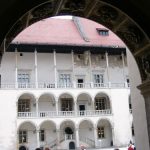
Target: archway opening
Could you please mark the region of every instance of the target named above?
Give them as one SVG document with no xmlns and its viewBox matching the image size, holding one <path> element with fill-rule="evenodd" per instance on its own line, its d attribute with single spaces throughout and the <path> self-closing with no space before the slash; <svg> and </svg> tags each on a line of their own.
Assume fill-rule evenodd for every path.
<svg viewBox="0 0 150 150">
<path fill-rule="evenodd" d="M 122 33 L 125 33 L 121 30 L 121 31 L 118 31 L 118 28 L 113 28 L 114 27 L 116 26 L 111 22 L 112 20 L 114 18 L 114 16 L 117 16 L 115 15 L 113 16 L 112 18 L 111 17 L 108 17 L 108 20 L 106 16 L 106 20 L 103 20 L 101 22 L 104 22 L 104 25 L 105 23 L 107 24 L 108 22 L 110 26 L 111 27 L 112 24 L 112 28 L 113 30 L 117 30 L 116 33 L 118 33 L 118 36 L 120 34 L 120 36 L 123 36 L 122 39 L 124 39 L 125 42 L 127 40 L 127 44 L 129 42 L 129 44 L 128 45 L 131 47 L 132 50 L 132 47 L 134 47 L 134 44 L 137 42 L 138 43 L 137 45 L 138 45 L 138 46 L 137 46 L 138 48 L 137 49 L 140 50 L 140 48 L 138 46 L 140 45 L 141 46 L 139 43 L 139 41 L 136 40 L 132 40 L 132 38 L 130 38 L 130 36 L 126 36 L 129 37 L 129 40 L 125 37 L 122 35 Z M 121 25 L 119 24 L 120 26 L 119 26 L 119 30 L 121 25 L 124 24 L 124 21 L 121 22 L 122 23 Z M 69 4 L 66 4 L 66 8 L 67 6 L 71 6 Z M 131 21 L 131 26 L 133 25 L 134 23 Z M 100 17 L 97 17 L 97 19 L 96 20 L 98 20 L 98 18 L 100 18 Z M 131 43 L 128 41 L 131 40 Z M 117 14 L 114 12 L 113 14 Z M 120 14 L 124 16 L 124 14 Z M 125 21 L 125 24 L 126 24 L 126 21 Z M 131 30 L 132 30 L 132 27 L 131 27 Z M 82 6 L 85 4 L 81 5 Z M 82 9 L 82 7 L 80 7 Z M 107 7 L 105 7 L 106 9 Z M 120 32 L 122 32 L 120 33 Z M 133 32 L 133 33 L 135 33 Z M 136 35 L 138 35 L 136 34 Z M 131 37 L 133 37 L 131 36 Z M 130 45 L 130 44 L 132 44 Z M 139 51 L 138 52 L 139 53 Z M 103 6 L 103 5 L 102 5 Z M 114 10 L 114 9 L 113 9 Z M 35 10 L 36 11 L 36 10 Z M 100 11 L 101 12 L 101 11 Z M 103 12 L 103 11 L 102 11 Z M 107 14 L 107 13 L 106 13 Z M 105 15 L 104 15 L 105 16 Z M 109 16 L 109 15 L 108 15 Z M 95 18 L 96 18 L 96 17 Z M 126 18 L 127 19 L 127 18 Z M 110 20 L 110 21 L 109 21 Z M 128 21 L 127 22 L 128 22 Z M 133 24 L 132 24 L 133 23 Z M 114 25 L 114 26 L 113 25 Z M 133 27 L 134 28 L 134 27 Z M 128 29 L 128 28 L 127 29 Z M 128 35 L 128 34 L 127 34 Z M 142 34 L 143 35 L 143 34 Z M 124 39 L 125 38 L 125 39 Z M 136 41 L 136 42 L 135 41 Z M 139 44 L 139 45 L 138 44 Z M 134 49 L 134 48 L 133 48 Z M 133 52 L 134 53 L 134 52 Z M 140 58 L 141 59 L 141 58 Z M 142 69 L 141 70 L 142 70 Z M 142 78 L 143 78 L 143 77 Z M 145 77 L 144 77 L 145 78 Z"/>
</svg>

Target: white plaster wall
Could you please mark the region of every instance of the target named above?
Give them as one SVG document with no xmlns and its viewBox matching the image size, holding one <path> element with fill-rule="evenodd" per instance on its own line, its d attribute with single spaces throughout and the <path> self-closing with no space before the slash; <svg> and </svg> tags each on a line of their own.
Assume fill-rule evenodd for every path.
<svg viewBox="0 0 150 150">
<path fill-rule="evenodd" d="M 45 53 L 47 54 L 41 53 L 37 53 L 37 62 L 38 82 L 40 83 L 47 82 L 54 83 L 54 58 L 53 53 Z M 74 67 L 75 81 L 78 77 L 79 76 L 83 76 L 83 77 L 85 81 L 83 82 L 90 83 L 92 78 L 93 81 L 93 73 L 100 73 L 104 74 L 104 82 L 108 82 L 107 72 L 106 70 L 105 59 L 96 63 L 95 65 L 94 60 L 93 58 L 92 67 L 91 71 L 90 66 L 79 66 L 75 63 Z M 7 52 L 3 55 L 0 71 L 2 83 L 15 83 L 15 53 L 11 52 Z M 25 70 L 29 72 L 30 74 L 30 82 L 33 83 L 35 82 L 35 54 L 33 53 L 21 53 L 24 55 L 20 57 L 20 53 L 17 53 L 18 65 L 18 71 L 21 70 Z M 117 59 L 120 56 L 109 56 L 109 72 L 110 82 L 119 83 L 124 81 L 122 64 L 122 60 Z M 60 75 L 58 74 L 62 71 L 67 72 L 72 74 L 72 58 L 71 54 L 66 54 L 56 53 L 57 74 L 57 78 Z M 124 68 L 126 77 L 128 74 L 127 67 Z M 101 61 L 103 66 L 101 68 Z M 119 67 L 115 67 L 118 66 L 119 64 Z M 59 82 L 59 78 L 58 78 L 58 80 Z"/>
<path fill-rule="evenodd" d="M 130 114 L 129 111 L 129 105 L 128 101 L 129 95 L 129 91 L 124 89 L 122 90 L 115 89 L 110 91 L 111 93 L 112 107 L 113 112 L 114 128 L 114 145 L 119 146 L 124 145 L 128 145 L 129 142 L 131 138 L 131 127 L 129 119 Z"/>
<path fill-rule="evenodd" d="M 54 54 L 52 53 L 45 53 L 47 54 L 43 53 L 37 53 L 37 62 L 38 78 L 38 82 L 44 83 L 42 82 L 47 83 L 47 82 L 50 83 L 54 83 L 54 78 L 55 80 L 54 75 Z"/>
<path fill-rule="evenodd" d="M 56 58 L 57 70 L 72 70 L 72 58 L 71 54 L 64 54 L 56 53 Z"/>
<path fill-rule="evenodd" d="M 8 53 L 10 52 L 6 53 L 3 55 L 1 62 L 2 60 L 0 70 L 1 78 L 1 82 L 4 83 L 14 83 L 15 81 L 15 53 Z"/>
<path fill-rule="evenodd" d="M 149 150 L 150 148 L 148 142 L 149 144 L 148 138 L 147 123 L 146 118 L 145 105 L 143 96 L 141 95 L 139 89 L 138 91 L 137 86 L 141 84 L 141 79 L 138 67 L 137 66 L 135 59 L 133 59 L 133 57 L 130 51 L 128 49 L 127 54 L 128 60 L 129 72 L 131 87 L 131 100 L 133 112 L 133 121 L 135 133 L 135 144 L 138 150 L 144 149 L 145 150 Z"/>
<path fill-rule="evenodd" d="M 1 128 L 0 135 L 0 149 L 3 150 L 15 150 L 17 147 L 17 116 L 16 99 L 17 95 L 12 91 L 2 90 L 0 90 L 0 123 L 0 130 Z"/>
</svg>

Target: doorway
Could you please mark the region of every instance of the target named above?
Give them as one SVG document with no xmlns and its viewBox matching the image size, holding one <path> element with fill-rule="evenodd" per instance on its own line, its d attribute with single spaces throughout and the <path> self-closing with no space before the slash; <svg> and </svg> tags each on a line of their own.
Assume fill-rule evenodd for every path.
<svg viewBox="0 0 150 150">
<path fill-rule="evenodd" d="M 79 107 L 80 115 L 84 115 L 85 111 L 85 105 L 79 105 Z"/>
<path fill-rule="evenodd" d="M 69 150 L 74 150 L 75 148 L 75 143 L 74 142 L 70 142 L 69 145 Z"/>
<path fill-rule="evenodd" d="M 21 146 L 20 145 L 19 150 L 27 150 L 25 146 Z"/>
<path fill-rule="evenodd" d="M 80 78 L 78 80 L 77 78 L 78 88 L 83 88 L 84 79 Z"/>
</svg>

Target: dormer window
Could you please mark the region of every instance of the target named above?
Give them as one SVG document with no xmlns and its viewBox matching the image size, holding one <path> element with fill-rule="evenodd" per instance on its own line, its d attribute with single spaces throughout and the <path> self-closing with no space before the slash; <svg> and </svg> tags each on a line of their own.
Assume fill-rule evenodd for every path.
<svg viewBox="0 0 150 150">
<path fill-rule="evenodd" d="M 108 29 L 96 28 L 96 29 L 99 34 L 100 35 L 104 36 L 108 36 L 109 34 L 109 30 Z"/>
</svg>

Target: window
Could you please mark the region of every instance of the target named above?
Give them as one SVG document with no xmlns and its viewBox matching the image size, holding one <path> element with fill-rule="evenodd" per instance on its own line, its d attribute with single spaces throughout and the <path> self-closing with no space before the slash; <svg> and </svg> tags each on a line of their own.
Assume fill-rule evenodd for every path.
<svg viewBox="0 0 150 150">
<path fill-rule="evenodd" d="M 40 138 L 40 141 L 43 141 L 41 142 L 45 141 L 45 131 L 44 130 L 40 130 L 40 136 L 39 134 Z"/>
<path fill-rule="evenodd" d="M 71 81 L 71 75 L 69 74 L 60 74 L 59 77 L 60 86 L 69 87 L 70 87 Z"/>
<path fill-rule="evenodd" d="M 96 29 L 99 34 L 100 35 L 104 36 L 108 36 L 109 34 L 109 30 L 105 29 L 98 28 Z"/>
<path fill-rule="evenodd" d="M 104 82 L 104 75 L 102 74 L 94 74 L 94 83 L 97 84 L 103 84 Z"/>
<path fill-rule="evenodd" d="M 30 100 L 28 99 L 22 99 L 18 101 L 18 112 L 29 112 L 30 110 Z"/>
<path fill-rule="evenodd" d="M 19 143 L 26 143 L 27 141 L 27 131 L 25 130 L 20 130 L 19 133 Z"/>
<path fill-rule="evenodd" d="M 18 73 L 18 83 L 29 83 L 30 81 L 30 77 L 29 73 Z"/>
<path fill-rule="evenodd" d="M 95 103 L 95 109 L 98 110 L 105 110 L 106 108 L 106 98 L 102 97 L 103 98 L 96 98 Z"/>
<path fill-rule="evenodd" d="M 98 138 L 104 138 L 105 136 L 104 131 L 104 127 L 98 127 L 98 132 L 97 130 L 98 136 Z"/>
<path fill-rule="evenodd" d="M 68 98 L 65 98 L 61 99 L 62 106 L 61 109 L 63 111 L 72 111 L 72 99 Z"/>
</svg>

